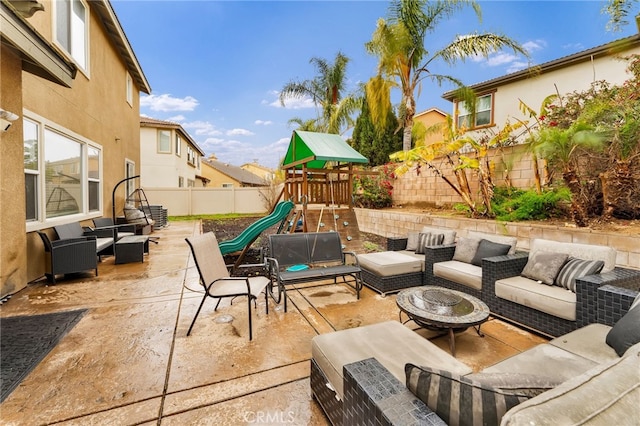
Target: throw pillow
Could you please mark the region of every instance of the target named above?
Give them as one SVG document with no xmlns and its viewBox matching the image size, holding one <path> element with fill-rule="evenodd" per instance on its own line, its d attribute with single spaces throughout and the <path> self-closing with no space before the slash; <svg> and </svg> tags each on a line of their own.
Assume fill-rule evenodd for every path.
<svg viewBox="0 0 640 426">
<path fill-rule="evenodd" d="M 471 263 L 474 257 L 480 242 L 480 240 L 471 238 L 459 237 L 456 244 L 455 251 L 453 256 L 453 260 L 454 260 L 466 263 Z"/>
<path fill-rule="evenodd" d="M 630 310 L 619 320 L 615 324 L 608 333 L 606 337 L 606 343 L 615 350 L 618 355 L 621 356 L 632 346 L 640 342 L 640 306 L 635 306 Z"/>
<path fill-rule="evenodd" d="M 549 285 L 553 285 L 558 274 L 568 258 L 568 254 L 539 251 L 529 254 L 528 261 L 520 275 L 527 278 Z"/>
<path fill-rule="evenodd" d="M 481 239 L 478 246 L 477 250 L 471 262 L 474 265 L 478 266 L 482 266 L 482 259 L 485 258 L 504 255 L 508 254 L 509 250 L 511 249 L 511 245 L 496 243 L 485 239 Z"/>
<path fill-rule="evenodd" d="M 500 424 L 501 419 L 508 410 L 529 398 L 523 393 L 503 391 L 446 371 L 405 364 L 406 387 L 449 425 L 472 425 L 479 424 L 496 425 Z"/>
<path fill-rule="evenodd" d="M 418 238 L 418 242 L 417 247 L 415 251 L 418 254 L 425 254 L 425 247 L 432 246 L 441 245 L 444 239 L 444 234 L 420 233 Z"/>
<path fill-rule="evenodd" d="M 566 263 L 563 266 L 555 280 L 555 284 L 570 290 L 575 293 L 576 289 L 576 279 L 586 276 L 597 274 L 601 271 L 604 265 L 604 261 L 598 260 L 584 260 L 570 257 Z"/>
<path fill-rule="evenodd" d="M 467 379 L 479 382 L 483 385 L 490 386 L 505 391 L 522 393 L 529 397 L 534 397 L 563 383 L 563 380 L 546 376 L 542 376 L 533 374 L 517 373 L 474 373 L 465 376 Z"/>
<path fill-rule="evenodd" d="M 417 233 L 409 233 L 407 241 L 406 250 L 411 251 L 415 251 L 417 247 L 418 243 L 419 234 Z"/>
</svg>

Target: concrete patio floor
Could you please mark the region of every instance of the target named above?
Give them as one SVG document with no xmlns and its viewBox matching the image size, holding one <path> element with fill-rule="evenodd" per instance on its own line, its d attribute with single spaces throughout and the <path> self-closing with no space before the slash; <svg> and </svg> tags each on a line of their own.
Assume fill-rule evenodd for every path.
<svg viewBox="0 0 640 426">
<path fill-rule="evenodd" d="M 99 277 L 90 274 L 62 279 L 53 286 L 42 280 L 21 291 L 0 307 L 0 316 L 32 315 L 84 308 L 90 309 L 81 320 L 25 379 L 0 406 L 1 423 L 7 425 L 73 424 L 84 425 L 111 425 L 272 424 L 328 425 L 328 420 L 311 396 L 309 382 L 311 340 L 315 335 L 390 320 L 399 320 L 394 295 L 383 297 L 365 287 L 358 301 L 350 287 L 338 285 L 296 288 L 288 291 L 289 305 L 287 314 L 271 301 L 267 316 L 263 297 L 254 313 L 254 339 L 249 341 L 245 301 L 237 301 L 232 305 L 225 301 L 214 311 L 215 301 L 207 300 L 190 337 L 185 334 L 202 297 L 198 276 L 184 238 L 201 232 L 199 222 L 171 222 L 168 227 L 154 232 L 160 244 L 151 244 L 143 263 L 115 265 L 113 257 L 106 258 L 99 265 Z M 482 326 L 484 338 L 469 329 L 456 337 L 456 357 L 476 371 L 546 340 L 496 319 L 491 319 Z M 448 351 L 446 336 L 431 339 L 437 345 Z"/>
</svg>

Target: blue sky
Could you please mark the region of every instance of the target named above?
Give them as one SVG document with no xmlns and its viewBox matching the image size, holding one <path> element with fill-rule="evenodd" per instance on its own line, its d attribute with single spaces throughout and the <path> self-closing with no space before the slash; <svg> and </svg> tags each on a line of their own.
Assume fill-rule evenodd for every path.
<svg viewBox="0 0 640 426">
<path fill-rule="evenodd" d="M 317 72 L 308 61 L 315 56 L 332 61 L 339 50 L 350 58 L 347 74 L 350 87 L 354 90 L 376 73 L 376 58 L 367 54 L 363 45 L 370 40 L 378 18 L 387 17 L 388 1 L 184 1 L 112 0 L 112 4 L 152 89 L 151 96 L 141 96 L 141 114 L 154 118 L 179 122 L 209 156 L 212 152 L 221 160 L 237 166 L 256 160 L 263 165 L 275 168 L 287 149 L 293 126 L 286 124 L 291 117 L 313 118 L 317 112 L 309 101 L 288 102 L 283 108 L 278 101 L 278 93 L 288 81 L 312 79 Z M 441 23 L 436 33 L 428 35 L 427 46 L 435 50 L 443 47 L 458 35 L 486 31 L 506 34 L 529 50 L 532 64 L 539 64 L 634 34 L 637 30 L 633 21 L 616 33 L 606 31 L 607 16 L 601 12 L 604 1 L 513 1 L 480 1 L 484 18 L 480 24 L 471 10 L 457 15 L 450 21 Z M 469 60 L 452 68 L 440 64 L 435 71 L 453 76 L 470 85 L 527 67 L 526 59 L 509 52 L 497 52 L 487 59 Z M 452 105 L 440 97 L 448 89 L 426 80 L 417 99 L 417 112 L 436 107 L 451 113 Z"/>
</svg>

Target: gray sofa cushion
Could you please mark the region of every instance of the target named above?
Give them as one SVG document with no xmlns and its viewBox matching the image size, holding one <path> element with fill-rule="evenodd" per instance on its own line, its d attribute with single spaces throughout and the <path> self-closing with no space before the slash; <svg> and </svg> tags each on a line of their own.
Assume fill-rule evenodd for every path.
<svg viewBox="0 0 640 426">
<path fill-rule="evenodd" d="M 597 274 L 601 271 L 604 265 L 604 261 L 600 260 L 585 260 L 574 258 L 569 258 L 567 262 L 565 263 L 556 277 L 555 284 L 575 292 L 576 279 L 587 276 Z"/>
<path fill-rule="evenodd" d="M 594 323 L 578 329 L 549 341 L 549 344 L 596 363 L 601 363 L 610 361 L 619 358 L 614 350 L 605 343 L 606 336 L 612 327 L 602 324 Z"/>
<path fill-rule="evenodd" d="M 420 232 L 425 233 L 444 234 L 444 239 L 442 244 L 447 245 L 454 244 L 456 236 L 456 232 L 457 231 L 445 228 L 440 228 L 424 226 Z"/>
<path fill-rule="evenodd" d="M 495 292 L 496 296 L 558 317 L 572 321 L 576 321 L 576 294 L 563 288 L 539 283 L 528 278 L 517 276 L 501 279 L 495 282 Z"/>
<path fill-rule="evenodd" d="M 511 246 L 507 244 L 502 244 L 483 239 L 481 239 L 476 252 L 471 262 L 474 265 L 478 266 L 482 266 L 482 259 L 492 257 L 505 255 L 510 251 Z"/>
<path fill-rule="evenodd" d="M 471 264 L 472 261 L 477 251 L 480 241 L 480 239 L 471 238 L 463 237 L 459 237 L 454 251 L 453 260 L 457 261 Z"/>
<path fill-rule="evenodd" d="M 413 364 L 407 364 L 405 367 L 407 388 L 449 425 L 473 425 L 478 424 L 497 425 L 508 410 L 529 398 L 526 392 L 518 391 L 501 390 L 468 378 L 450 372 L 428 367 L 419 367 Z"/>
<path fill-rule="evenodd" d="M 614 349 L 619 356 L 623 356 L 630 347 L 640 342 L 640 306 L 636 306 L 628 311 L 612 328 L 607 335 L 606 339 L 606 343 Z"/>
<path fill-rule="evenodd" d="M 503 417 L 501 425 L 547 425 L 583 424 L 609 426 L 630 424 L 640 418 L 640 385 L 640 369 L 638 365 L 640 354 L 640 343 L 628 350 L 624 357 L 600 364 L 578 376 L 513 408 Z"/>
<path fill-rule="evenodd" d="M 541 251 L 537 251 L 529 254 L 529 257 L 527 263 L 521 273 L 521 276 L 549 285 L 553 285 L 560 271 L 568 259 L 568 255 L 563 253 L 557 253 Z"/>
<path fill-rule="evenodd" d="M 444 240 L 444 234 L 426 233 L 420 233 L 418 239 L 418 243 L 415 252 L 418 254 L 425 254 L 425 247 L 436 246 L 441 245 Z"/>
<path fill-rule="evenodd" d="M 436 276 L 479 290 L 482 288 L 482 268 L 471 264 L 454 260 L 449 261 L 439 262 L 433 264 L 433 274 Z"/>
<path fill-rule="evenodd" d="M 604 261 L 604 266 L 601 272 L 608 272 L 614 269 L 616 262 L 616 250 L 611 247 L 587 244 L 559 242 L 550 240 L 540 239 L 534 239 L 531 241 L 530 252 L 533 253 L 540 251 L 559 253 L 564 253 L 572 257 L 587 260 L 600 260 Z"/>
<path fill-rule="evenodd" d="M 471 373 L 472 369 L 456 359 L 449 354 L 418 334 L 396 321 L 389 321 L 315 336 L 312 340 L 311 351 L 314 359 L 339 396 L 343 398 L 343 366 L 350 363 L 373 357 L 377 359 L 385 368 L 399 380 L 404 383 L 405 377 L 404 367 L 406 363 L 413 362 L 428 365 L 463 375 Z"/>
<path fill-rule="evenodd" d="M 483 239 L 491 241 L 497 243 L 510 245 L 511 247 L 508 254 L 514 254 L 516 250 L 517 238 L 509 236 L 490 234 L 474 231 L 470 231 L 467 233 L 467 237 L 476 239 L 480 240 Z"/>
<path fill-rule="evenodd" d="M 563 382 L 554 377 L 526 374 L 521 374 L 516 372 L 512 373 L 486 373 L 480 372 L 464 376 L 467 378 L 488 386 L 510 392 L 526 395 L 530 397 L 536 396 L 543 392 L 554 388 Z"/>
<path fill-rule="evenodd" d="M 411 251 L 415 251 L 417 247 L 418 243 L 419 233 L 409 233 L 408 235 L 407 242 L 405 250 Z"/>
<path fill-rule="evenodd" d="M 379 276 L 390 276 L 411 273 L 418 273 L 422 271 L 423 267 L 421 259 L 405 254 L 410 252 L 387 251 L 385 252 L 380 252 L 361 254 L 357 256 L 360 267 Z"/>
</svg>

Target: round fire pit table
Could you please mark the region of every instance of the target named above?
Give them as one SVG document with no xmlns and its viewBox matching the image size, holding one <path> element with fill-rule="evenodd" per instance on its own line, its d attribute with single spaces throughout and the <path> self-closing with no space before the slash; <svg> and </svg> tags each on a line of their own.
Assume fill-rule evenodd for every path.
<svg viewBox="0 0 640 426">
<path fill-rule="evenodd" d="M 484 337 L 480 330 L 481 324 L 488 320 L 490 312 L 488 306 L 478 298 L 458 291 L 436 286 L 421 286 L 403 290 L 398 293 L 396 301 L 400 311 L 399 315 L 401 323 L 403 311 L 409 318 L 405 323 L 412 319 L 419 326 L 430 330 L 448 333 L 450 351 L 455 357 L 455 333 L 463 331 L 470 327 L 474 327 L 479 336 Z"/>
</svg>

